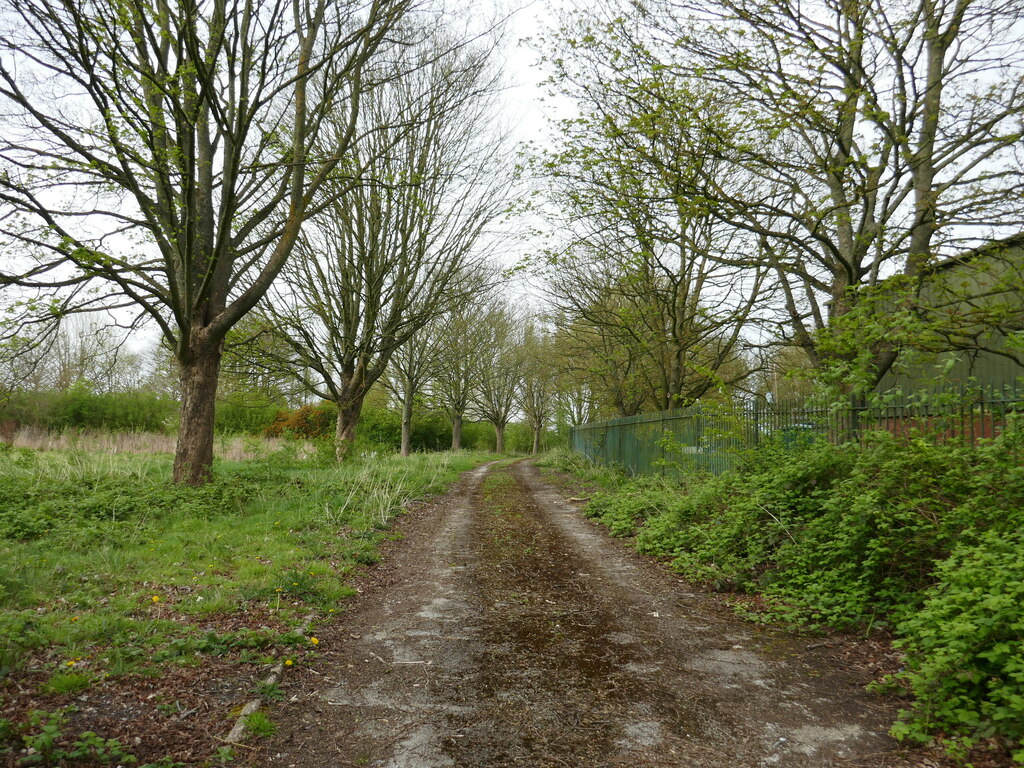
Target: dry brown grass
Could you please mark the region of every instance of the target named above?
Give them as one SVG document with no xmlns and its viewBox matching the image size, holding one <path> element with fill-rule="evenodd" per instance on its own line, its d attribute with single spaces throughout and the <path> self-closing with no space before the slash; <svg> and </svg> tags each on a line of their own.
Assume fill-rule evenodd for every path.
<svg viewBox="0 0 1024 768">
<path fill-rule="evenodd" d="M 96 430 L 66 430 L 62 432 L 53 432 L 33 427 L 21 427 L 13 434 L 12 446 L 37 450 L 80 450 L 89 452 L 113 454 L 126 453 L 174 453 L 176 438 L 175 434 L 143 433 L 115 433 Z M 269 438 L 238 436 L 224 437 L 219 435 L 215 440 L 215 454 L 220 458 L 230 460 L 246 460 L 266 455 L 282 448 L 281 438 Z"/>
</svg>

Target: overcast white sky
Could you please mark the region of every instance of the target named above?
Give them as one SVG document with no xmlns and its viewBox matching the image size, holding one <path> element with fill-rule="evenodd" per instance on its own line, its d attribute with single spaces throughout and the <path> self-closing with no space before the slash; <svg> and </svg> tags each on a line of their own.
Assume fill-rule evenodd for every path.
<svg viewBox="0 0 1024 768">
<path fill-rule="evenodd" d="M 547 119 L 555 116 L 556 103 L 559 113 L 567 108 L 566 102 L 553 102 L 545 97 L 544 91 L 540 84 L 547 74 L 539 66 L 537 53 L 523 40 L 533 37 L 541 30 L 556 25 L 558 16 L 558 9 L 565 4 L 558 2 L 547 2 L 543 0 L 519 0 L 511 12 L 506 53 L 505 71 L 509 87 L 505 94 L 508 111 L 509 122 L 521 140 L 540 140 L 544 139 Z"/>
</svg>

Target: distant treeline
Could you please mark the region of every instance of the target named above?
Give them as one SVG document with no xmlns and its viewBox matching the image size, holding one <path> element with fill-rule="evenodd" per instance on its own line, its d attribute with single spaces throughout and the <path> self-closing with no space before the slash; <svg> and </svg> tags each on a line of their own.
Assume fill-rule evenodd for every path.
<svg viewBox="0 0 1024 768">
<path fill-rule="evenodd" d="M 179 401 L 167 395 L 145 390 L 97 393 L 85 382 L 80 382 L 65 390 L 16 391 L 0 404 L 0 421 L 15 427 L 32 427 L 55 432 L 78 429 L 91 429 L 118 432 L 174 433 L 177 429 Z M 216 428 L 219 433 L 274 437 L 287 436 L 309 439 L 328 439 L 333 438 L 337 412 L 335 405 L 327 403 L 290 410 L 281 404 L 259 399 L 230 399 L 218 402 L 216 413 Z M 356 441 L 365 449 L 397 451 L 401 442 L 401 415 L 399 411 L 380 405 L 369 405 L 364 408 Z M 414 415 L 411 439 L 413 451 L 445 450 L 451 445 L 451 422 L 443 412 L 418 408 Z M 463 447 L 473 450 L 493 450 L 495 437 L 491 424 L 466 422 L 463 429 Z M 532 440 L 529 426 L 512 423 L 506 433 L 506 448 L 512 452 L 529 452 Z"/>
<path fill-rule="evenodd" d="M 337 408 L 333 403 L 323 403 L 316 406 L 304 406 L 295 410 L 277 410 L 273 419 L 261 432 L 268 436 L 292 435 L 310 439 L 328 439 L 333 438 L 336 426 Z M 368 405 L 363 407 L 356 438 L 357 447 L 397 451 L 401 444 L 401 415 L 398 409 Z M 447 450 L 451 444 L 451 421 L 443 411 L 416 408 L 412 422 L 411 447 L 413 451 Z M 487 423 L 466 422 L 463 427 L 462 442 L 464 449 L 485 451 L 495 449 L 495 428 Z M 530 452 L 532 438 L 530 428 L 524 424 L 510 424 L 506 431 L 506 450 L 515 453 Z M 218 411 L 218 423 L 224 418 Z"/>
<path fill-rule="evenodd" d="M 176 429 L 179 404 L 175 399 L 152 391 L 94 392 L 88 383 L 81 381 L 64 390 L 44 390 L 16 391 L 0 404 L 0 421 L 55 431 L 70 429 L 99 429 L 117 432 L 168 432 Z"/>
</svg>

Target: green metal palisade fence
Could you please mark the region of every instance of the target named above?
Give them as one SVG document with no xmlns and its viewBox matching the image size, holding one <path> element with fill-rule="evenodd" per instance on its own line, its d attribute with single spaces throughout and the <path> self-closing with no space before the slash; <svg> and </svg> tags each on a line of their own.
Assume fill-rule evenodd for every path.
<svg viewBox="0 0 1024 768">
<path fill-rule="evenodd" d="M 691 407 L 575 426 L 570 429 L 570 446 L 595 461 L 620 465 L 635 474 L 684 471 L 702 471 L 718 474 L 738 465 L 745 453 L 771 442 L 786 448 L 822 439 L 837 443 L 859 440 L 865 432 L 882 430 L 904 435 L 923 430 L 943 442 L 959 440 L 969 444 L 997 435 L 1011 412 L 1024 410 L 1024 393 L 1017 383 L 970 389 L 941 390 L 924 397 L 898 399 L 881 405 L 816 406 L 806 401 L 796 401 L 739 405 L 699 403 Z"/>
</svg>

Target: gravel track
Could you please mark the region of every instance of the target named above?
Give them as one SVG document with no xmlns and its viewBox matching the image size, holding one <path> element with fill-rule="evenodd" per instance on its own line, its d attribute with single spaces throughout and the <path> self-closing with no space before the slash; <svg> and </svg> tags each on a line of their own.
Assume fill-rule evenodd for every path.
<svg viewBox="0 0 1024 768">
<path fill-rule="evenodd" d="M 885 732 L 893 714 L 889 705 L 865 693 L 858 677 L 824 663 L 802 640 L 750 627 L 725 612 L 716 596 L 699 593 L 590 524 L 527 462 L 474 469 L 445 497 L 408 515 L 400 529 L 403 535 L 363 585 L 361 599 L 330 626 L 317 630 L 322 652 L 314 667 L 299 671 L 286 686 L 290 699 L 270 712 L 279 732 L 239 757 L 250 766 L 369 766 L 378 768 L 674 766 L 728 768 L 862 766 L 866 768 L 907 765 Z"/>
</svg>

